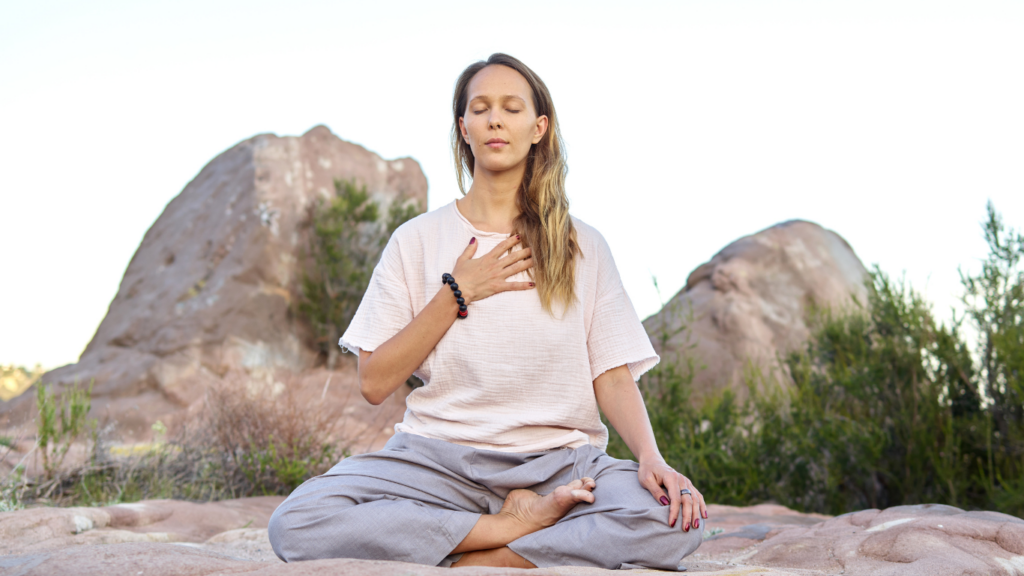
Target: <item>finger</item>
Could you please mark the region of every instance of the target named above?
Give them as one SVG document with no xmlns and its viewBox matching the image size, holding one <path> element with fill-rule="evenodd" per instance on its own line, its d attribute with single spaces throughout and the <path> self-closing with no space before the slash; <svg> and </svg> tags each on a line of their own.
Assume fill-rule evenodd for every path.
<svg viewBox="0 0 1024 576">
<path fill-rule="evenodd" d="M 696 503 L 699 509 L 700 516 L 706 521 L 708 517 L 707 507 L 706 502 L 702 494 L 694 488 L 690 488 L 697 494 Z"/>
<path fill-rule="evenodd" d="M 669 505 L 670 501 L 654 476 L 650 476 L 641 480 L 641 485 L 651 493 L 655 500 L 665 506 Z"/>
<path fill-rule="evenodd" d="M 670 500 L 670 506 L 669 523 L 670 527 L 674 527 L 679 516 L 680 505 L 681 503 L 678 475 L 674 473 L 666 476 L 663 482 L 665 487 L 668 492 Z"/>
<path fill-rule="evenodd" d="M 498 282 L 499 286 L 496 292 L 500 292 L 514 290 L 529 290 L 535 287 L 535 282 L 505 282 Z"/>
<path fill-rule="evenodd" d="M 690 495 L 682 495 L 681 498 L 682 509 L 680 517 L 683 522 L 683 530 L 688 532 L 692 525 L 693 519 L 693 500 L 692 489 Z M 680 488 L 685 488 L 689 489 L 689 480 L 684 476 L 680 474 L 677 475 Z"/>
<path fill-rule="evenodd" d="M 517 250 L 508 255 L 499 258 L 499 262 L 506 266 L 510 266 L 518 261 L 531 257 L 533 251 L 529 248 L 525 248 L 520 250 Z"/>
<path fill-rule="evenodd" d="M 497 258 L 517 244 L 521 241 L 520 235 L 514 235 L 496 245 L 489 253 Z"/>
<path fill-rule="evenodd" d="M 684 476 L 682 479 L 684 487 L 690 489 L 692 498 L 691 502 L 692 506 L 691 519 L 691 523 L 694 528 L 700 528 L 700 519 L 706 517 L 706 508 L 702 494 L 695 488 L 690 480 Z"/>
<path fill-rule="evenodd" d="M 458 261 L 463 261 L 471 259 L 475 253 L 478 245 L 474 236 L 457 260 Z"/>
<path fill-rule="evenodd" d="M 533 262 L 532 258 L 517 263 L 511 266 L 504 268 L 503 272 L 506 278 L 528 269 L 533 266 Z"/>
</svg>

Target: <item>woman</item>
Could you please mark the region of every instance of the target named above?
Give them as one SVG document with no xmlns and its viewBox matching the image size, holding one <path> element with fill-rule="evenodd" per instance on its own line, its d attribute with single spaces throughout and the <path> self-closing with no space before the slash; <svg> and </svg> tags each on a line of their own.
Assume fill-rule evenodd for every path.
<svg viewBox="0 0 1024 576">
<path fill-rule="evenodd" d="M 622 285 L 607 244 L 596 230 L 569 215 L 564 183 L 566 168 L 554 107 L 546 86 L 527 66 L 511 56 L 496 54 L 467 68 L 455 85 L 452 141 L 463 198 L 405 223 L 390 238 L 357 313 L 339 343 L 358 354 L 361 392 L 371 404 L 380 404 L 414 373 L 426 384 L 409 395 L 405 417 L 382 451 L 346 458 L 327 473 L 303 483 L 275 512 L 269 526 L 274 551 L 285 561 L 338 557 L 395 560 L 443 566 L 505 566 L 525 568 L 568 565 L 614 568 L 637 566 L 675 570 L 681 558 L 698 548 L 707 516 L 704 500 L 688 479 L 668 466 L 659 453 L 636 380 L 659 361 Z M 616 460 L 603 452 L 608 440 L 598 406 L 625 441 L 639 462 Z M 473 175 L 467 192 L 466 173 Z"/>
</svg>

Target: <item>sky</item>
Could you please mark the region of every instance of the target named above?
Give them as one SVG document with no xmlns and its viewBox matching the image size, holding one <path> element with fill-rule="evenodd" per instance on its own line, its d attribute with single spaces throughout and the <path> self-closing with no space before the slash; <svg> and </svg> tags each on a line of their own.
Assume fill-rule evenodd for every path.
<svg viewBox="0 0 1024 576">
<path fill-rule="evenodd" d="M 685 284 L 687 274 L 732 241 L 788 219 L 808 219 L 842 235 L 865 264 L 904 278 L 933 302 L 940 318 L 947 318 L 959 295 L 958 269 L 977 270 L 986 250 L 980 227 L 988 200 L 1018 229 L 1024 222 L 1024 2 L 983 0 L 568 2 L 383 2 L 55 1 L 0 2 L 0 258 L 0 364 L 59 366 L 76 360 L 106 312 L 130 258 L 164 207 L 215 155 L 256 134 L 299 135 L 318 124 L 389 159 L 410 156 L 419 161 L 428 179 L 430 210 L 459 197 L 448 147 L 450 98 L 462 68 L 499 50 L 521 58 L 545 80 L 552 93 L 568 147 L 570 211 L 606 236 L 631 299 L 642 318 L 655 312 Z"/>
</svg>

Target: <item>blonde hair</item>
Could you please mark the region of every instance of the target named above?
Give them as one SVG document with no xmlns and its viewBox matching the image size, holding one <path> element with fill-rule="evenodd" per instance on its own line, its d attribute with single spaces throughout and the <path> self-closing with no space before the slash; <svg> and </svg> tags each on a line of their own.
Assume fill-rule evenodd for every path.
<svg viewBox="0 0 1024 576">
<path fill-rule="evenodd" d="M 563 144 L 551 95 L 543 81 L 526 65 L 514 57 L 496 52 L 486 60 L 473 63 L 464 70 L 456 84 L 453 100 L 454 122 L 451 137 L 451 142 L 459 188 L 464 196 L 467 192 L 467 175 L 471 180 L 475 165 L 475 158 L 469 145 L 462 137 L 458 122 L 467 109 L 469 83 L 478 72 L 490 65 L 506 66 L 520 73 L 531 87 L 533 103 L 538 116 L 548 116 L 548 129 L 541 141 L 531 146 L 523 179 L 516 197 L 519 214 L 513 222 L 513 234 L 521 234 L 523 247 L 531 247 L 534 266 L 529 270 L 530 276 L 534 279 L 543 308 L 553 316 L 553 303 L 560 303 L 567 307 L 576 302 L 575 283 L 575 258 L 583 256 L 578 244 L 576 231 L 569 213 L 569 204 L 565 189 L 567 166 L 563 150 Z"/>
</svg>

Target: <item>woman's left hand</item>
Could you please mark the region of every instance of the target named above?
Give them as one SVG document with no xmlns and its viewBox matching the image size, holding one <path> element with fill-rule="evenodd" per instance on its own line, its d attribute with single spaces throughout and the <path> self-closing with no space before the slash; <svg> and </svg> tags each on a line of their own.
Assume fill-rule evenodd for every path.
<svg viewBox="0 0 1024 576">
<path fill-rule="evenodd" d="M 651 493 L 653 497 L 663 505 L 670 505 L 669 525 L 674 527 L 678 517 L 684 519 L 683 530 L 688 532 L 690 527 L 699 528 L 701 518 L 707 519 L 706 505 L 702 494 L 696 489 L 688 478 L 672 469 L 662 458 L 641 460 L 638 474 L 641 485 Z M 680 494 L 681 489 L 689 489 L 690 495 L 684 495 Z"/>
</svg>

